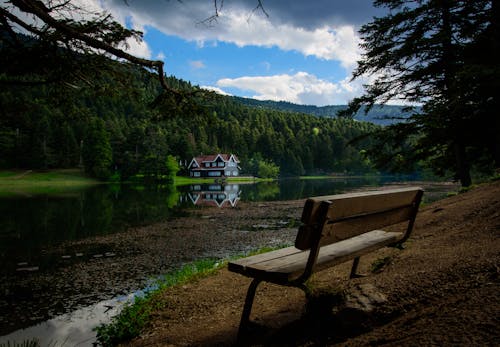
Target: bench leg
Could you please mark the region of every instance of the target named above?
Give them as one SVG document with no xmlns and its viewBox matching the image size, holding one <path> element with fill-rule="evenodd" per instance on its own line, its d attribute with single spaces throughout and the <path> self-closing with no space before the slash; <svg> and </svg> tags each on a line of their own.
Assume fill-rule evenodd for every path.
<svg viewBox="0 0 500 347">
<path fill-rule="evenodd" d="M 359 265 L 360 257 L 356 257 L 355 259 L 354 257 L 353 263 L 350 274 L 350 278 L 355 278 L 360 276 L 356 274 L 358 266 Z"/>
<path fill-rule="evenodd" d="M 239 339 L 244 333 L 245 328 L 248 326 L 251 311 L 256 291 L 257 288 L 261 281 L 258 279 L 254 279 L 249 286 L 241 318 L 238 334 Z"/>
</svg>

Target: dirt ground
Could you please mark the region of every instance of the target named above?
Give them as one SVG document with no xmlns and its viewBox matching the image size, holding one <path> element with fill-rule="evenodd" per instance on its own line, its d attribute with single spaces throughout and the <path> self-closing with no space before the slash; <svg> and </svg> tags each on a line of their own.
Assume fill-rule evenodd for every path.
<svg viewBox="0 0 500 347">
<path fill-rule="evenodd" d="M 236 337 L 243 302 L 250 279 L 223 269 L 204 279 L 165 291 L 161 300 L 165 305 L 156 312 L 152 324 L 138 337 L 126 346 L 187 346 L 256 345 L 325 346 L 329 345 L 356 346 L 376 345 L 393 346 L 458 346 L 497 346 L 500 340 L 500 288 L 499 281 L 500 239 L 500 180 L 472 190 L 422 207 L 418 215 L 414 231 L 404 249 L 383 249 L 361 258 L 360 271 L 369 274 L 365 277 L 347 280 L 351 264 L 346 263 L 316 274 L 310 284 L 319 294 L 316 299 L 322 309 L 308 310 L 302 291 L 268 284 L 259 286 L 251 317 L 258 325 L 254 332 L 237 342 Z M 299 217 L 302 202 L 286 202 L 261 205 L 247 211 L 245 224 L 257 224 L 264 214 L 291 219 Z M 372 264 L 379 262 L 384 266 L 375 273 L 371 271 Z M 329 297 L 332 305 L 325 309 Z M 234 213 L 229 210 L 220 213 Z"/>
</svg>

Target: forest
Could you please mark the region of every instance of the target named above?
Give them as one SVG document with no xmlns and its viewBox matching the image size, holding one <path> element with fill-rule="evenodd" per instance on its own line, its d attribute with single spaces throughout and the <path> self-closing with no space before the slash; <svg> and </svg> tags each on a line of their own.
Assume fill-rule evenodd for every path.
<svg viewBox="0 0 500 347">
<path fill-rule="evenodd" d="M 278 172 L 280 176 L 292 176 L 338 172 L 351 174 L 373 172 L 371 161 L 364 153 L 371 141 L 368 137 L 356 142 L 350 142 L 377 129 L 377 125 L 345 118 L 323 118 L 307 114 L 244 105 L 240 99 L 204 92 L 202 99 L 194 97 L 182 106 L 176 99 L 156 102 L 160 93 L 154 76 L 142 69 L 115 62 L 98 77 L 100 81 L 85 87 L 74 88 L 63 85 L 11 86 L 0 91 L 0 167 L 24 169 L 82 168 L 91 176 L 106 180 L 111 178 L 124 180 L 139 175 L 154 178 L 171 175 L 180 169 L 178 164 L 188 162 L 195 155 L 221 152 L 234 153 L 240 159 L 243 172 L 250 175 L 265 176 Z M 173 88 L 195 94 L 199 89 L 184 81 L 169 76 L 167 83 Z M 105 82 L 112 80 L 113 69 L 121 71 L 123 80 L 120 89 Z M 259 170 L 270 166 L 278 170 Z"/>
<path fill-rule="evenodd" d="M 301 105 L 283 101 L 258 100 L 249 98 L 233 97 L 243 104 L 259 108 L 266 108 L 299 113 L 309 114 L 322 117 L 335 118 L 339 112 L 344 111 L 348 109 L 348 105 L 329 105 L 325 106 L 305 105 Z M 406 120 L 415 112 L 421 112 L 421 106 L 410 107 L 399 105 L 377 105 L 369 109 L 363 108 L 359 110 L 354 114 L 353 118 L 359 121 L 363 121 L 381 125 L 391 125 Z"/>
<path fill-rule="evenodd" d="M 362 54 L 352 75 L 352 80 L 372 76 L 374 80 L 365 86 L 365 92 L 351 100 L 348 105 L 319 107 L 221 96 L 166 75 L 163 61 L 139 58 L 120 48 L 130 38 L 141 41 L 144 33 L 123 26 L 107 13 L 86 14 L 90 17 L 77 19 L 70 16 L 74 10 L 87 12 L 72 1 L 46 2 L 31 0 L 13 0 L 0 7 L 0 168 L 41 169 L 80 167 L 88 174 L 101 179 L 125 180 L 134 176 L 157 178 L 172 175 L 179 170 L 179 165 L 195 155 L 217 152 L 232 152 L 240 158 L 243 173 L 260 176 L 288 176 L 329 173 L 355 174 L 385 170 L 413 172 L 425 166 L 438 175 L 459 180 L 464 187 L 470 186 L 475 172 L 487 175 L 498 174 L 500 163 L 500 122 L 498 117 L 500 10 L 499 2 L 490 0 L 403 1 L 377 0 L 373 5 L 387 10 L 385 16 L 374 18 L 359 29 Z M 360 113 L 374 112 L 388 122 L 376 124 L 360 121 Z M 413 110 L 383 106 L 395 102 L 420 106 Z M 25 18 L 39 18 L 35 23 Z"/>
</svg>

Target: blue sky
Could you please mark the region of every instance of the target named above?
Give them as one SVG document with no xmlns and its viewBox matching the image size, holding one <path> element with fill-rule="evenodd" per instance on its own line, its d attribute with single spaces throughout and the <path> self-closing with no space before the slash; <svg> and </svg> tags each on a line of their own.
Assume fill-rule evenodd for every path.
<svg viewBox="0 0 500 347">
<path fill-rule="evenodd" d="M 260 3 L 256 0 L 182 0 L 79 0 L 84 3 L 104 9 L 112 14 L 117 20 L 143 32 L 145 39 L 141 42 L 130 41 L 128 51 L 141 57 L 164 60 L 166 73 L 188 81 L 195 85 L 233 95 L 249 97 L 265 100 L 280 100 L 303 104 L 323 105 L 344 104 L 363 91 L 362 85 L 371 79 L 367 76 L 351 82 L 350 77 L 360 55 L 358 30 L 362 24 L 369 22 L 374 15 L 381 15 L 381 10 L 373 8 L 371 0 L 323 0 L 309 1 L 261 0 L 265 10 L 254 8 Z M 215 6 L 218 14 L 216 21 L 203 21 L 216 13 Z"/>
</svg>

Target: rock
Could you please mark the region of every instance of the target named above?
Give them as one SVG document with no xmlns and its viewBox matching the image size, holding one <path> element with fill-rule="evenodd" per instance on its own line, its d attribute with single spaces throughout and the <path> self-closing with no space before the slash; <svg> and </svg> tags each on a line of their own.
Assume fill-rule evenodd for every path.
<svg viewBox="0 0 500 347">
<path fill-rule="evenodd" d="M 360 284 L 348 292 L 346 295 L 345 307 L 366 312 L 370 312 L 374 310 L 378 306 L 379 306 L 387 301 L 387 297 L 376 289 L 375 285 L 368 284 Z"/>
</svg>

